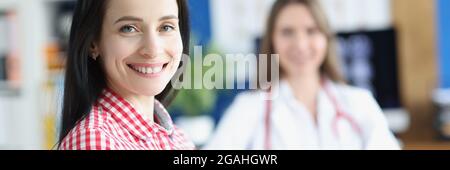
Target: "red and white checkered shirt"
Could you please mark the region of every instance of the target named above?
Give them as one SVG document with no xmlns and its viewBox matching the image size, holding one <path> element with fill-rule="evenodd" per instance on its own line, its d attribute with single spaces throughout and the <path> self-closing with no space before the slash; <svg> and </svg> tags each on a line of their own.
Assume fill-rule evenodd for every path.
<svg viewBox="0 0 450 170">
<path fill-rule="evenodd" d="M 171 118 L 162 104 L 156 100 L 154 105 L 155 115 L 155 123 L 145 121 L 141 114 L 136 111 L 131 104 L 111 90 L 107 89 L 102 94 L 93 107 L 89 115 L 78 123 L 62 141 L 59 149 L 66 150 L 191 150 L 195 149 L 194 144 L 186 137 L 182 131 L 173 125 Z"/>
</svg>

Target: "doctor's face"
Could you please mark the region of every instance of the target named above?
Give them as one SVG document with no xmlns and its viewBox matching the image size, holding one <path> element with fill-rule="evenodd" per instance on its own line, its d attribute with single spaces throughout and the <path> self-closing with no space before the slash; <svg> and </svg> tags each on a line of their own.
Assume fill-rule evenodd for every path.
<svg viewBox="0 0 450 170">
<path fill-rule="evenodd" d="M 182 41 L 179 28 L 178 9 L 176 0 L 110 0 L 108 5 L 103 24 L 101 37 L 99 42 L 95 44 L 94 51 L 98 51 L 100 55 L 99 59 L 101 62 L 105 71 L 108 86 L 116 90 L 133 94 L 148 96 L 155 96 L 162 92 L 175 73 L 179 65 L 183 49 Z"/>
<path fill-rule="evenodd" d="M 328 45 L 326 36 L 319 28 L 309 9 L 305 5 L 299 3 L 291 4 L 285 7 L 281 11 L 276 19 L 273 36 L 273 44 L 275 52 L 280 55 L 280 66 L 287 77 L 297 75 L 304 76 L 314 74 L 318 74 L 321 66 L 325 58 L 327 50 L 327 45 Z"/>
</svg>

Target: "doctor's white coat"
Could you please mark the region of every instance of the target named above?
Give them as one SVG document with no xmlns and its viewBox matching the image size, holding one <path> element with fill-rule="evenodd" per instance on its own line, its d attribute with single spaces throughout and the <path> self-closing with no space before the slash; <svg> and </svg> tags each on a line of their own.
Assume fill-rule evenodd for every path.
<svg viewBox="0 0 450 170">
<path fill-rule="evenodd" d="M 397 140 L 390 131 L 386 120 L 379 106 L 374 99 L 369 91 L 345 85 L 336 84 L 329 81 L 329 89 L 345 113 L 352 117 L 362 131 L 361 136 L 352 128 L 346 119 L 339 119 L 337 136 L 333 130 L 332 122 L 336 115 L 336 110 L 329 97 L 323 89 L 319 91 L 317 104 L 318 110 L 317 124 L 315 123 L 311 113 L 308 112 L 303 105 L 294 98 L 290 87 L 287 82 L 282 81 L 277 89 L 280 93 L 273 101 L 271 116 L 271 149 L 280 150 L 290 149 L 297 150 L 316 150 L 320 149 L 333 150 L 346 149 L 344 150 L 363 149 L 374 150 L 383 149 L 400 149 Z M 203 149 L 233 150 L 256 149 L 264 149 L 265 125 L 265 93 L 260 91 L 244 92 L 237 96 L 234 102 L 226 112 L 219 124 L 212 138 Z"/>
</svg>

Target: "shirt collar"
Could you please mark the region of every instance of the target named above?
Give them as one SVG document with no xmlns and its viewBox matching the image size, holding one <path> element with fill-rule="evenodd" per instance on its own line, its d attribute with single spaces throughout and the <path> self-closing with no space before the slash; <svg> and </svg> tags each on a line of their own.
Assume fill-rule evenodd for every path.
<svg viewBox="0 0 450 170">
<path fill-rule="evenodd" d="M 285 101 L 283 101 L 287 103 L 291 106 L 295 106 L 295 108 L 297 108 L 301 107 L 304 109 L 305 106 L 301 103 L 297 101 L 296 97 L 294 95 L 292 88 L 287 80 L 281 80 L 279 86 L 279 90 L 281 94 L 281 95 Z M 328 100 L 329 96 L 325 92 L 323 87 L 326 86 L 334 93 L 335 90 L 333 81 L 327 78 L 323 78 L 321 83 L 321 87 L 318 92 L 318 97 L 317 101 L 319 102 L 323 100 L 324 99 Z"/>
<path fill-rule="evenodd" d="M 101 106 L 110 112 L 113 118 L 116 121 L 134 135 L 144 140 L 151 138 L 152 134 L 160 131 L 171 135 L 174 130 L 174 126 L 171 118 L 169 114 L 162 104 L 158 100 L 154 99 L 154 115 L 156 123 L 145 121 L 142 115 L 137 112 L 131 103 L 126 100 L 120 96 L 110 89 L 106 88 L 102 93 L 98 101 Z"/>
</svg>

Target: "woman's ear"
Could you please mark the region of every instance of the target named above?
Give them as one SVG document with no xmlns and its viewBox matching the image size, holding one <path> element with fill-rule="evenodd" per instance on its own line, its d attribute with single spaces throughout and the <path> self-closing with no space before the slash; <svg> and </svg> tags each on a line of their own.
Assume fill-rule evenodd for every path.
<svg viewBox="0 0 450 170">
<path fill-rule="evenodd" d="M 93 60 L 97 60 L 97 59 L 100 55 L 99 49 L 97 44 L 96 43 L 92 43 L 90 49 L 90 53 Z"/>
</svg>

